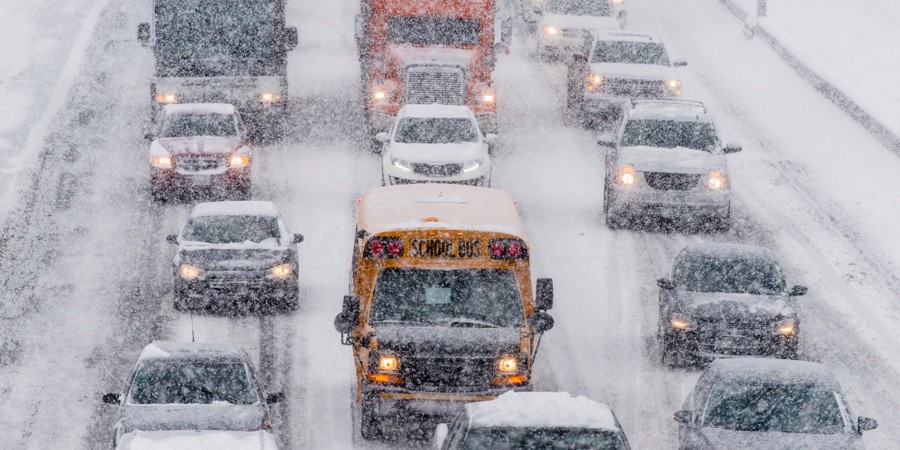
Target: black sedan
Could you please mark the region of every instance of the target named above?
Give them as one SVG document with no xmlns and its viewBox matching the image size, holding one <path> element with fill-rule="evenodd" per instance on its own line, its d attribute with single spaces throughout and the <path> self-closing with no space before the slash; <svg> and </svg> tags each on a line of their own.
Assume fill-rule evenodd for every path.
<svg viewBox="0 0 900 450">
<path fill-rule="evenodd" d="M 178 251 L 173 260 L 175 300 L 174 305 L 177 310 L 203 308 L 228 307 L 243 310 L 269 305 L 295 311 L 299 305 L 297 252 L 294 245 L 304 240 L 302 235 L 289 233 L 272 202 L 245 201 L 241 202 L 217 202 L 201 203 L 195 206 L 180 235 L 170 235 L 168 241 L 179 245 Z"/>
<path fill-rule="evenodd" d="M 686 247 L 677 257 L 670 278 L 659 279 L 659 332 L 663 362 L 670 366 L 680 366 L 709 361 L 719 356 L 750 355 L 796 358 L 799 339 L 799 322 L 793 298 L 806 294 L 807 288 L 802 286 L 788 288 L 781 268 L 770 251 L 761 247 L 736 244 L 700 244 Z"/>
</svg>

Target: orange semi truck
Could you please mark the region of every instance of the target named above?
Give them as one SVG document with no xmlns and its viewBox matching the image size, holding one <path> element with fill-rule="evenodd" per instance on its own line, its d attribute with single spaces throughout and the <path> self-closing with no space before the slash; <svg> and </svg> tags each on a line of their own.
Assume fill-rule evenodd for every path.
<svg viewBox="0 0 900 450">
<path fill-rule="evenodd" d="M 365 100 L 367 125 L 371 135 L 389 129 L 400 107 L 405 103 L 420 104 L 438 103 L 469 106 L 475 114 L 483 132 L 496 133 L 496 93 L 492 78 L 496 50 L 504 48 L 509 36 L 505 33 L 495 33 L 495 0 L 361 0 L 360 14 L 356 18 L 356 38 L 361 66 L 363 96 Z"/>
</svg>

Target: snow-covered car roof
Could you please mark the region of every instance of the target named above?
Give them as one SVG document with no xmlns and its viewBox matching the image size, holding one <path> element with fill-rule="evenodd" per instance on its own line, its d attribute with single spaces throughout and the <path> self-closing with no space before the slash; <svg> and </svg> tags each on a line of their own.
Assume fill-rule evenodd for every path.
<svg viewBox="0 0 900 450">
<path fill-rule="evenodd" d="M 278 448 L 273 435 L 263 431 L 230 431 L 208 430 L 184 430 L 146 431 L 136 430 L 122 436 L 116 450 L 212 450 L 217 449 L 252 450 L 269 450 Z"/>
<path fill-rule="evenodd" d="M 789 385 L 796 384 L 812 384 L 836 391 L 840 391 L 840 386 L 833 374 L 825 365 L 813 362 L 770 358 L 722 358 L 714 361 L 706 370 L 717 380 L 724 381 L 730 384 L 749 384 L 767 382 Z"/>
<path fill-rule="evenodd" d="M 191 212 L 190 217 L 234 215 L 259 216 L 279 216 L 278 211 L 272 202 L 268 201 L 223 201 L 221 202 L 206 202 L 195 205 Z"/>
<path fill-rule="evenodd" d="M 186 103 L 182 104 L 169 104 L 164 106 L 164 113 L 168 115 L 181 114 L 214 114 L 231 115 L 235 114 L 235 108 L 232 104 L 222 103 Z"/>
<path fill-rule="evenodd" d="M 729 258 L 740 257 L 750 259 L 763 259 L 773 261 L 775 260 L 774 254 L 768 248 L 748 244 L 726 243 L 700 243 L 686 246 L 681 253 L 685 255 L 709 255 L 715 257 Z"/>
<path fill-rule="evenodd" d="M 655 34 L 647 32 L 626 31 L 610 30 L 598 30 L 593 33 L 595 37 L 595 41 L 619 41 L 642 42 L 652 42 L 661 43 L 660 39 Z"/>
<path fill-rule="evenodd" d="M 372 234 L 395 230 L 439 229 L 468 230 L 505 233 L 521 237 L 524 235 L 515 201 L 504 191 L 489 188 L 433 183 L 423 184 L 389 186 L 372 189 L 359 199 L 359 211 L 358 215 L 359 229 Z"/>
<path fill-rule="evenodd" d="M 460 105 L 424 104 L 407 104 L 402 107 L 398 113 L 398 118 L 403 117 L 442 118 L 472 118 L 473 114 L 468 106 Z"/>
<path fill-rule="evenodd" d="M 490 401 L 469 403 L 466 407 L 470 427 L 560 428 L 579 428 L 608 430 L 616 432 L 620 431 L 612 411 L 607 405 L 591 400 L 583 396 L 574 396 L 565 392 L 519 392 L 509 391 Z"/>
<path fill-rule="evenodd" d="M 235 347 L 226 344 L 212 343 L 182 342 L 172 342 L 156 341 L 144 347 L 139 358 L 140 360 L 163 359 L 211 359 L 244 360 L 245 355 L 243 351 Z"/>
<path fill-rule="evenodd" d="M 684 100 L 635 100 L 632 104 L 631 108 L 628 113 L 629 119 L 646 120 L 664 120 L 683 121 L 702 122 L 711 123 L 712 119 L 707 109 L 703 103 L 698 101 Z"/>
</svg>

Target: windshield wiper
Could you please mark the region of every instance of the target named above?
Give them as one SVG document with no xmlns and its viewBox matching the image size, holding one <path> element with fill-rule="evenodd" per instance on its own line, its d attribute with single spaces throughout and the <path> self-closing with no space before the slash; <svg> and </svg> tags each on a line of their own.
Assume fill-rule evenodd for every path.
<svg viewBox="0 0 900 450">
<path fill-rule="evenodd" d="M 501 326 L 497 324 L 490 322 L 476 319 L 466 318 L 447 318 L 449 319 L 442 320 L 440 324 L 448 325 L 452 327 L 467 327 L 471 328 L 475 327 L 484 328 L 501 328 Z"/>
</svg>

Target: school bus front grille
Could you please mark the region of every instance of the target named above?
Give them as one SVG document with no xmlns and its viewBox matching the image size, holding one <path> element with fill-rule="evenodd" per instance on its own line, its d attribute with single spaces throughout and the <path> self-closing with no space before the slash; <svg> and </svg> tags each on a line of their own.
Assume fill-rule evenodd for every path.
<svg viewBox="0 0 900 450">
<path fill-rule="evenodd" d="M 407 387 L 415 389 L 483 389 L 490 388 L 493 375 L 493 358 L 449 358 L 419 357 L 417 358 L 403 358 L 403 372 Z"/>
</svg>

